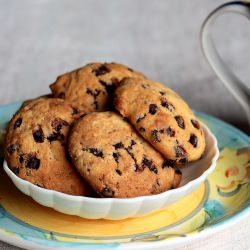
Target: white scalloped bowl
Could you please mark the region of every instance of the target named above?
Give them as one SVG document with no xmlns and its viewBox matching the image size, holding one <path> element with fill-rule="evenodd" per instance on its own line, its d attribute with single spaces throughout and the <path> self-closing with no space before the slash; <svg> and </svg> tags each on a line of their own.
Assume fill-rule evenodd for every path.
<svg viewBox="0 0 250 250">
<path fill-rule="evenodd" d="M 180 187 L 155 195 L 124 199 L 114 198 L 95 198 L 69 195 L 52 190 L 41 188 L 16 176 L 8 167 L 6 162 L 4 162 L 4 169 L 17 188 L 25 194 L 32 197 L 38 203 L 47 207 L 50 207 L 60 212 L 71 215 L 76 215 L 84 218 L 93 219 L 101 219 L 118 220 L 133 217 L 138 217 L 146 215 L 158 210 L 165 208 L 171 204 L 183 198 L 197 189 L 212 172 L 215 168 L 217 160 L 219 156 L 219 152 L 216 139 L 207 126 L 203 125 L 206 141 L 206 148 L 202 159 L 189 164 L 181 169 L 183 175 Z"/>
</svg>

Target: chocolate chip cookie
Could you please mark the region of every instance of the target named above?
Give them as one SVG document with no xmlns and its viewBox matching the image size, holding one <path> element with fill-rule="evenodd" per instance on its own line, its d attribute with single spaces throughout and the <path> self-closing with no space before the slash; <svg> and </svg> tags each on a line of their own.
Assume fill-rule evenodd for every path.
<svg viewBox="0 0 250 250">
<path fill-rule="evenodd" d="M 167 159 L 167 164 L 170 166 L 181 165 L 199 159 L 204 151 L 205 147 L 205 142 L 204 133 L 200 123 L 192 111 L 183 99 L 172 90 L 161 84 L 151 80 L 126 78 L 122 82 L 115 92 L 115 106 L 122 116 L 126 117 L 141 135 L 156 149 Z"/>
<path fill-rule="evenodd" d="M 59 99 L 41 98 L 30 101 L 17 112 L 9 123 L 6 135 L 5 144 L 5 157 L 10 168 L 17 176 L 34 184 L 47 189 L 51 189 L 74 195 L 89 195 L 89 187 L 69 161 L 65 149 L 69 128 L 74 120 L 72 115 L 74 111 L 70 105 L 63 100 Z"/>
<path fill-rule="evenodd" d="M 141 137 L 137 134 L 132 126 L 119 115 L 113 112 L 94 112 L 85 116 L 76 122 L 72 130 L 69 140 L 69 151 L 72 159 L 75 165 L 84 178 L 88 181 L 95 191 L 102 197 L 111 198 L 111 197 L 120 198 L 124 198 L 133 197 L 156 194 L 178 186 L 181 179 L 181 172 L 166 164 L 163 157 L 156 151 Z"/>
<path fill-rule="evenodd" d="M 83 67 L 68 73 L 62 75 L 58 77 L 56 81 L 52 84 L 50 86 L 54 96 L 55 97 L 64 99 L 71 103 L 75 109 L 75 112 L 81 114 L 88 113 L 96 111 L 103 111 L 111 109 L 112 99 L 112 95 L 116 86 L 118 86 L 120 81 L 125 77 L 145 78 L 144 75 L 129 68 L 123 65 L 114 63 L 92 63 Z"/>
</svg>

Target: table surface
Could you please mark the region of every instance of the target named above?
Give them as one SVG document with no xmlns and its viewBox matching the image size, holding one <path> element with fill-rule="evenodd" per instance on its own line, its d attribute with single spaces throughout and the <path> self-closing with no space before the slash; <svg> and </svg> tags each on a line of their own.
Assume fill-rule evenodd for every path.
<svg viewBox="0 0 250 250">
<path fill-rule="evenodd" d="M 115 0 L 104 1 L 96 0 L 75 1 L 59 0 L 50 1 L 46 0 L 8 0 L 0 0 L 0 20 L 1 24 L 0 51 L 0 105 L 20 100 L 32 98 L 49 92 L 48 85 L 54 81 L 58 75 L 93 61 L 120 62 L 145 73 L 149 77 L 165 84 L 176 91 L 196 110 L 202 111 L 218 117 L 249 133 L 245 114 L 239 105 L 217 78 L 206 62 L 201 51 L 199 41 L 199 33 L 202 22 L 209 13 L 219 5 L 225 2 L 221 0 L 203 0 L 177 1 L 163 0 L 154 1 L 148 0 L 127 1 Z M 213 35 L 220 53 L 225 60 L 246 85 L 250 86 L 249 61 L 250 37 L 249 20 L 231 13 L 220 18 L 216 23 Z M 250 249 L 249 224 L 249 218 L 235 226 L 205 240 L 180 248 L 181 249 Z M 4 243 L 0 242 L 0 249 L 18 249 Z"/>
</svg>

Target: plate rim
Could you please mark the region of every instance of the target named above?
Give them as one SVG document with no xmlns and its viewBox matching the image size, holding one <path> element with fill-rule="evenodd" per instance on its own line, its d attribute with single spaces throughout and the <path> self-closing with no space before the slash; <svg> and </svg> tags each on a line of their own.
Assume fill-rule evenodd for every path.
<svg viewBox="0 0 250 250">
<path fill-rule="evenodd" d="M 227 223 L 220 222 L 211 226 L 207 230 L 202 231 L 198 234 L 191 235 L 187 234 L 187 237 L 183 238 L 173 238 L 173 239 L 151 242 L 137 242 L 119 243 L 118 247 L 113 247 L 110 249 L 127 250 L 140 250 L 155 249 L 159 249 L 159 247 L 172 247 L 181 246 L 185 244 L 189 244 L 197 240 L 206 238 L 213 235 L 218 232 L 220 232 L 224 229 L 237 223 L 238 223 L 246 217 L 249 216 L 250 219 L 250 208 L 249 206 L 244 209 L 233 216 L 225 220 Z M 5 235 L 4 233 L 0 232 L 0 240 L 4 242 L 12 245 L 17 247 L 21 247 L 26 249 L 39 250 L 53 250 L 56 248 L 63 250 L 72 250 L 72 248 L 66 247 L 60 247 L 44 245 L 40 245 L 31 241 L 23 239 L 16 235 L 12 236 Z M 82 249 L 86 250 L 89 246 L 82 245 L 81 247 L 77 247 L 74 249 Z M 96 250 L 100 249 L 96 243 L 92 250 Z M 243 211 L 247 209 L 249 214 L 242 215 Z M 101 247 L 101 249 L 109 249 L 109 242 L 106 247 Z M 98 244 L 101 246 L 105 244 Z M 12 239 L 15 238 L 15 241 Z"/>
</svg>

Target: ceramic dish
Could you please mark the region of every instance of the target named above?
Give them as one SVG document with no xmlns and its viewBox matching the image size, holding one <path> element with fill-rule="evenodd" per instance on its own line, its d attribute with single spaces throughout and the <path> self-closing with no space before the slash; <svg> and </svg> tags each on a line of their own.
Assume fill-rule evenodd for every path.
<svg viewBox="0 0 250 250">
<path fill-rule="evenodd" d="M 219 120 L 202 113 L 195 114 L 206 124 L 217 138 L 220 151 L 220 156 L 216 168 L 208 178 L 197 190 L 186 197 L 160 211 L 147 216 L 116 221 L 104 220 L 90 220 L 60 213 L 50 208 L 40 205 L 32 199 L 19 191 L 14 185 L 4 171 L 0 168 L 0 240 L 4 241 L 22 248 L 35 250 L 40 249 L 54 249 L 66 250 L 81 249 L 134 250 L 165 249 L 182 245 L 207 237 L 231 226 L 240 220 L 246 219 L 250 214 L 250 186 L 249 182 L 250 172 L 250 138 L 242 132 Z M 19 107 L 20 103 L 0 107 L 0 131 Z M 0 142 L 2 136 L 0 133 Z"/>
<path fill-rule="evenodd" d="M 143 216 L 164 208 L 188 195 L 196 190 L 212 172 L 216 165 L 216 161 L 219 156 L 219 152 L 216 139 L 206 125 L 203 125 L 206 143 L 206 148 L 204 153 L 202 159 L 189 164 L 186 167 L 182 168 L 183 178 L 180 187 L 155 195 L 124 199 L 112 198 L 96 198 L 80 196 L 74 196 L 55 191 L 42 188 L 20 178 L 13 173 L 8 167 L 6 162 L 4 162 L 4 170 L 11 179 L 17 188 L 25 194 L 31 197 L 40 204 L 54 209 L 60 212 L 71 215 L 76 215 L 84 218 L 93 219 L 99 219 L 101 218 L 113 220 L 118 220 L 133 217 Z"/>
</svg>

